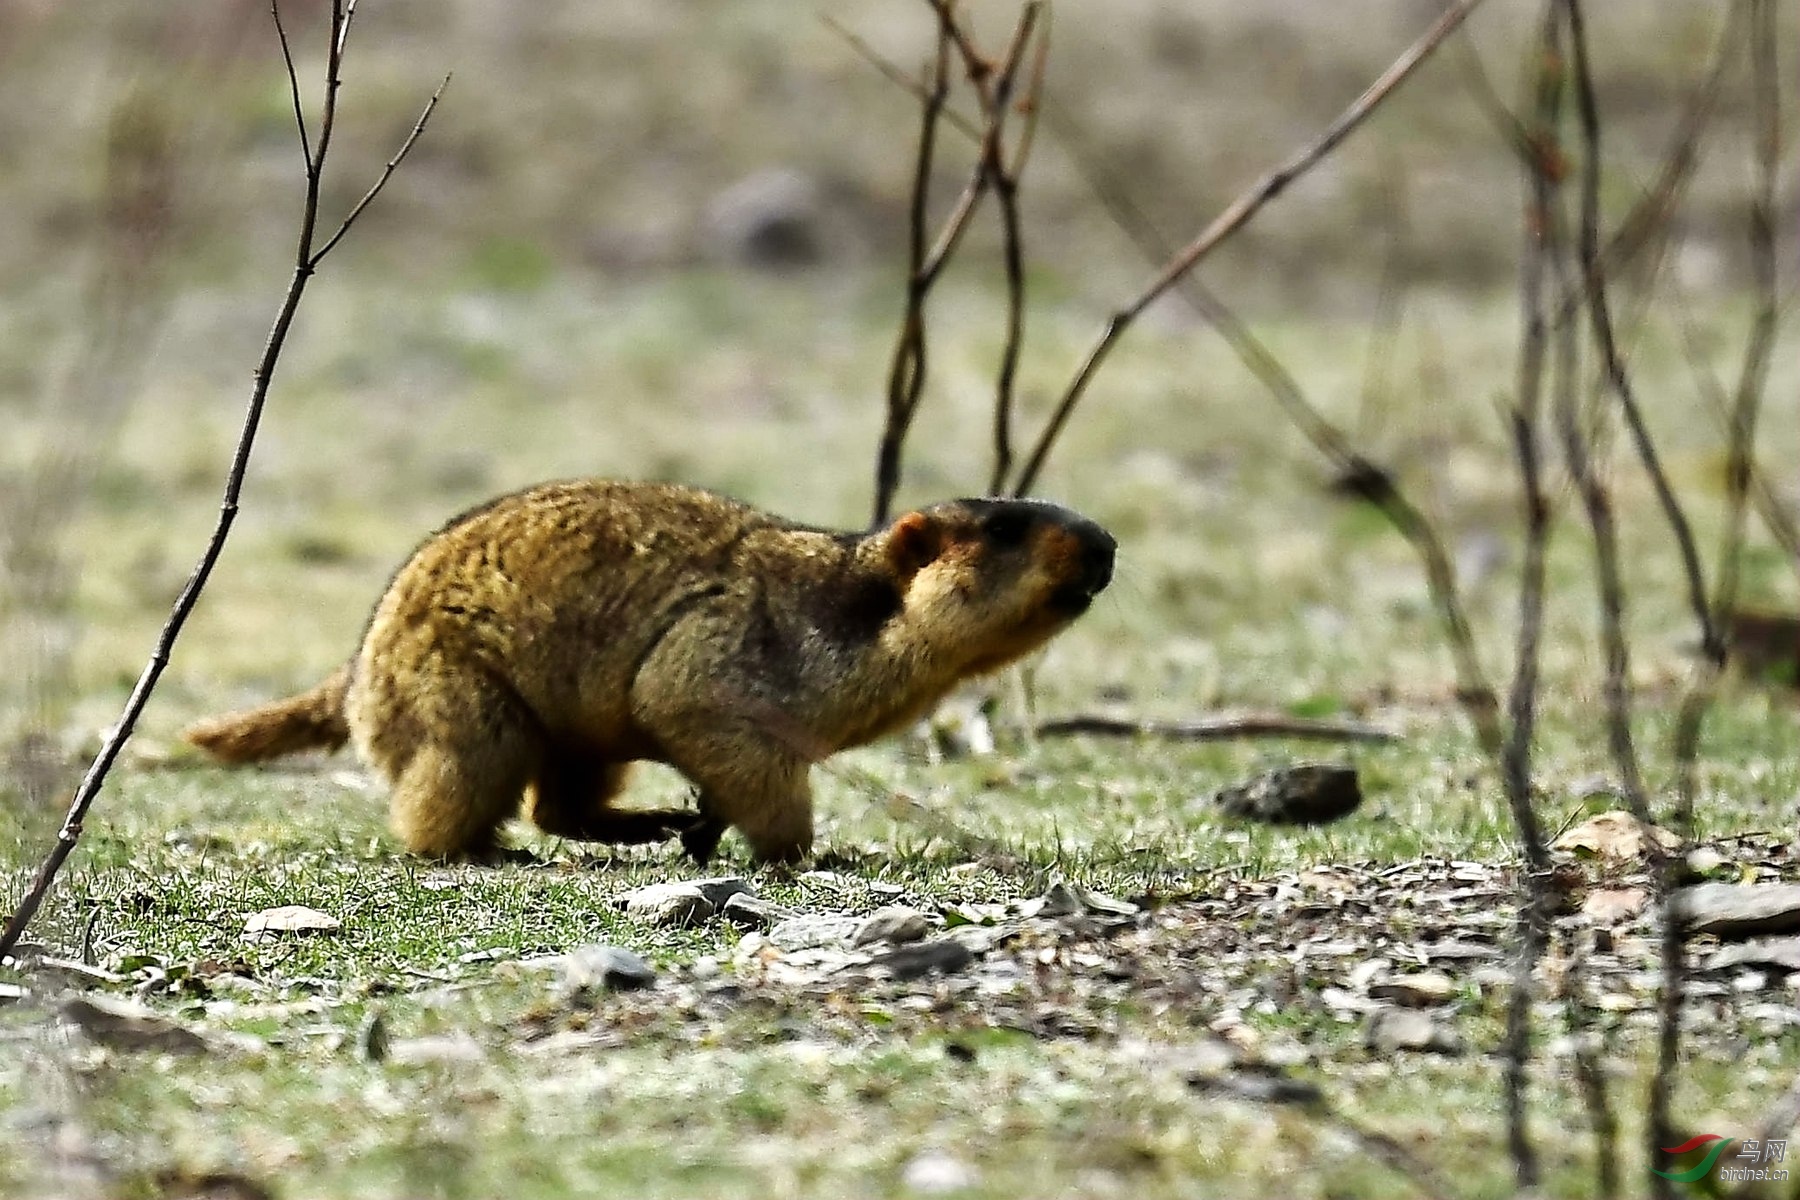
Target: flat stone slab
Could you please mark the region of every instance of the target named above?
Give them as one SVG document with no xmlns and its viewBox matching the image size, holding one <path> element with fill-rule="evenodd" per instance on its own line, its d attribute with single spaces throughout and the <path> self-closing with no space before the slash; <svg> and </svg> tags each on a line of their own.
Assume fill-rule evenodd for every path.
<svg viewBox="0 0 1800 1200">
<path fill-rule="evenodd" d="M 1704 883 L 1679 890 L 1673 897 L 1673 912 L 1690 936 L 1709 933 L 1728 940 L 1760 935 L 1800 931 L 1800 884 L 1738 884 Z"/>
</svg>

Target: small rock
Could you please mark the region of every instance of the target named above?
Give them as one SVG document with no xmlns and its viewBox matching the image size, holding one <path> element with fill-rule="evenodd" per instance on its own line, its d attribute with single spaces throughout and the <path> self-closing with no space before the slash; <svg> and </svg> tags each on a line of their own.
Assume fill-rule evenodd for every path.
<svg viewBox="0 0 1800 1200">
<path fill-rule="evenodd" d="M 862 920 L 851 937 L 851 946 L 858 947 L 881 941 L 899 944 L 919 941 L 931 931 L 933 925 L 925 914 L 905 906 L 887 906 L 877 910 Z"/>
<path fill-rule="evenodd" d="M 658 927 L 681 928 L 700 924 L 712 917 L 717 907 L 696 883 L 681 881 L 651 885 L 630 890 L 619 896 L 617 901 L 630 917 Z"/>
<path fill-rule="evenodd" d="M 976 1173 L 969 1165 L 940 1151 L 926 1151 L 913 1158 L 903 1169 L 902 1184 L 910 1190 L 928 1194 L 943 1194 L 972 1187 L 977 1181 Z"/>
<path fill-rule="evenodd" d="M 174 1053 L 200 1053 L 209 1049 L 207 1041 L 193 1030 L 144 1006 L 97 996 L 78 997 L 65 1000 L 60 1010 L 62 1016 L 95 1043 L 119 1050 L 147 1050 Z"/>
<path fill-rule="evenodd" d="M 1713 933 L 1726 941 L 1760 934 L 1786 933 L 1800 930 L 1800 884 L 1756 884 L 1748 885 L 1704 883 L 1678 890 L 1672 898 L 1673 916 L 1684 924 L 1689 935 Z"/>
<path fill-rule="evenodd" d="M 1278 1070 L 1255 1064 L 1247 1064 L 1241 1068 L 1226 1072 L 1190 1075 L 1187 1080 L 1189 1086 L 1203 1093 L 1218 1094 L 1259 1103 L 1312 1104 L 1322 1099 L 1323 1093 L 1318 1086 L 1307 1081 L 1291 1078 Z"/>
<path fill-rule="evenodd" d="M 391 1051 L 391 1040 L 386 1023 L 379 1012 L 370 1014 L 360 1027 L 356 1041 L 357 1056 L 365 1062 L 379 1063 L 388 1059 Z"/>
<path fill-rule="evenodd" d="M 467 1033 L 458 1032 L 449 1034 L 425 1036 L 394 1041 L 387 1049 L 387 1060 L 399 1064 L 454 1063 L 480 1063 L 486 1059 L 486 1051 L 478 1041 Z"/>
<path fill-rule="evenodd" d="M 1756 939 L 1739 944 L 1722 946 L 1702 963 L 1702 969 L 1710 971 L 1724 970 L 1747 965 L 1776 967 L 1789 971 L 1800 971 L 1800 937 Z"/>
<path fill-rule="evenodd" d="M 255 940 L 279 934 L 299 934 L 332 932 L 341 929 L 341 921 L 332 915 L 305 906 L 287 905 L 264 910 L 246 917 L 244 932 L 248 939 Z"/>
<path fill-rule="evenodd" d="M 707 237 L 717 255 L 760 268 L 788 268 L 815 263 L 823 254 L 822 211 L 820 188 L 811 178 L 794 170 L 768 169 L 751 174 L 724 189 L 706 206 L 705 223 Z"/>
<path fill-rule="evenodd" d="M 821 947 L 845 945 L 854 934 L 860 922 L 856 917 L 834 914 L 830 915 L 804 915 L 783 920 L 768 932 L 768 940 L 780 949 L 788 951 Z"/>
<path fill-rule="evenodd" d="M 1581 913 L 1594 924 L 1609 927 L 1625 923 L 1641 913 L 1649 897 L 1646 889 L 1635 887 L 1596 888 L 1589 892 L 1581 907 Z"/>
<path fill-rule="evenodd" d="M 1685 858 L 1685 865 L 1688 871 L 1697 876 L 1704 876 L 1730 864 L 1732 860 L 1715 848 L 1708 846 L 1698 846 L 1691 850 Z"/>
<path fill-rule="evenodd" d="M 1652 843 L 1664 851 L 1673 851 L 1681 846 L 1681 839 L 1674 833 L 1656 826 L 1644 826 L 1632 813 L 1622 810 L 1612 810 L 1600 814 L 1565 832 L 1552 843 L 1554 849 L 1614 859 L 1638 859 L 1646 854 Z"/>
<path fill-rule="evenodd" d="M 948 973 L 960 970 L 974 961 L 975 953 L 961 941 L 947 937 L 898 949 L 875 959 L 873 965 L 887 969 L 896 980 L 906 981 L 934 972 Z"/>
<path fill-rule="evenodd" d="M 0 1004 L 16 1002 L 26 998 L 31 994 L 26 988 L 20 985 L 9 983 L 0 983 Z"/>
<path fill-rule="evenodd" d="M 1333 822 L 1355 811 L 1363 803 L 1356 769 L 1344 765 L 1316 764 L 1297 764 L 1273 770 L 1217 792 L 1213 799 L 1227 815 L 1276 825 L 1314 825 Z"/>
<path fill-rule="evenodd" d="M 1456 983 L 1442 972 L 1426 972 L 1393 977 L 1371 984 L 1368 994 L 1374 999 L 1391 1001 L 1404 1007 L 1415 1008 L 1431 1007 L 1444 1004 L 1455 998 L 1457 991 Z"/>
<path fill-rule="evenodd" d="M 1392 1054 L 1401 1051 L 1416 1051 L 1454 1055 L 1462 1053 L 1463 1045 L 1454 1030 L 1441 1025 L 1428 1014 L 1415 1009 L 1384 1007 L 1371 1012 L 1366 1028 L 1366 1043 L 1372 1049 L 1383 1054 Z"/>
<path fill-rule="evenodd" d="M 759 898 L 753 886 L 742 877 L 713 877 L 692 881 L 692 885 L 716 908 L 722 909 L 732 897 L 742 895 L 754 899 Z"/>
<path fill-rule="evenodd" d="M 1501 957 L 1502 953 L 1496 946 L 1462 941 L 1448 940 L 1424 945 L 1420 948 L 1425 958 L 1430 961 L 1490 961 Z"/>
<path fill-rule="evenodd" d="M 748 931 L 766 931 L 796 915 L 792 910 L 750 893 L 737 893 L 729 896 L 720 909 L 720 916 L 731 924 Z"/>
<path fill-rule="evenodd" d="M 1033 911 L 1027 905 L 1022 915 L 1057 918 L 1093 913 L 1109 916 L 1133 916 L 1140 910 L 1136 905 L 1058 879 L 1050 886 Z"/>
<path fill-rule="evenodd" d="M 580 947 L 570 953 L 564 965 L 564 986 L 572 995 L 605 990 L 631 990 L 648 987 L 655 982 L 655 970 L 639 956 L 624 948 L 601 944 Z"/>
</svg>

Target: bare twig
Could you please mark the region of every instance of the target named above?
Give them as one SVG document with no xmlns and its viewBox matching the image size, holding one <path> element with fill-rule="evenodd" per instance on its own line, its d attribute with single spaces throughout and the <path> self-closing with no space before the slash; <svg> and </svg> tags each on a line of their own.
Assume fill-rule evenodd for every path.
<svg viewBox="0 0 1800 1200">
<path fill-rule="evenodd" d="M 1553 251 L 1561 157 L 1558 130 L 1564 74 L 1554 3 L 1546 9 L 1539 45 L 1532 122 L 1520 140 L 1528 188 L 1521 267 L 1522 329 L 1518 390 L 1509 419 L 1518 467 L 1525 539 L 1514 672 L 1508 699 L 1508 723 L 1499 765 L 1504 790 L 1526 857 L 1518 921 L 1520 948 L 1507 1012 L 1505 1089 L 1509 1151 L 1520 1188 L 1535 1188 L 1541 1178 L 1538 1157 L 1529 1135 L 1525 1097 L 1531 1051 L 1530 1020 L 1535 971 L 1548 935 L 1547 875 L 1551 864 L 1530 791 L 1550 510 L 1543 478 L 1540 438 L 1546 343 L 1547 258 Z"/>
<path fill-rule="evenodd" d="M 1350 742 L 1389 743 L 1399 740 L 1401 735 L 1392 729 L 1366 723 L 1288 717 L 1281 715 L 1253 715 L 1173 721 L 1117 718 L 1090 714 L 1080 714 L 1037 723 L 1035 733 L 1041 737 L 1078 735 L 1144 737 L 1197 742 L 1267 738 L 1282 738 Z"/>
<path fill-rule="evenodd" d="M 1800 527 L 1771 482 L 1767 468 L 1756 458 L 1753 447 L 1748 465 L 1751 497 L 1765 528 L 1796 572 L 1800 574 Z M 1733 404 L 1722 383 L 1704 360 L 1704 353 L 1691 310 L 1677 292 L 1678 324 L 1684 356 L 1697 390 L 1720 421 L 1729 439 Z M 1720 612 L 1720 621 L 1729 620 L 1729 613 Z"/>
<path fill-rule="evenodd" d="M 1504 738 L 1497 696 L 1481 665 L 1472 630 L 1456 584 L 1453 563 L 1443 541 L 1424 513 L 1404 494 L 1391 474 L 1368 459 L 1307 397 L 1292 374 L 1218 295 L 1205 286 L 1196 273 L 1179 276 L 1174 285 L 1178 294 L 1218 332 L 1299 431 L 1343 478 L 1357 480 L 1362 498 L 1377 506 L 1420 558 L 1435 611 L 1440 615 L 1458 679 L 1458 696 L 1486 754 L 1497 763 Z M 1149 259 L 1167 258 L 1162 238 L 1150 220 L 1117 183 L 1117 174 L 1095 165 L 1071 117 L 1053 108 L 1048 114 L 1054 130 L 1113 219 Z"/>
<path fill-rule="evenodd" d="M 333 249 L 344 236 L 352 225 L 387 184 L 400 164 L 411 151 L 422 133 L 452 76 L 447 74 L 432 95 L 399 148 L 387 162 L 378 178 L 343 218 L 336 230 L 312 256 L 315 264 Z"/>
<path fill-rule="evenodd" d="M 923 307 L 931 285 L 924 272 L 926 257 L 926 217 L 931 169 L 935 156 L 936 130 L 948 96 L 949 31 L 947 15 L 939 9 L 939 31 L 931 86 L 922 100 L 921 126 L 909 213 L 907 300 L 901 331 L 891 362 L 888 381 L 886 418 L 877 453 L 877 474 L 874 522 L 885 522 L 899 481 L 904 440 L 921 396 L 927 367 L 927 346 Z"/>
<path fill-rule="evenodd" d="M 1586 993 L 1586 949 L 1570 937 L 1567 964 L 1563 979 L 1565 1020 L 1572 1045 L 1577 1077 L 1595 1140 L 1596 1196 L 1601 1200 L 1611 1200 L 1618 1195 L 1619 1166 L 1617 1121 L 1611 1105 L 1602 1056 L 1597 1053 L 1596 1042 L 1599 1036 L 1590 1018 L 1591 1010 Z"/>
<path fill-rule="evenodd" d="M 1595 99 L 1580 0 L 1560 0 L 1569 33 L 1583 154 L 1578 252 L 1594 337 L 1607 383 L 1619 402 L 1636 447 L 1676 533 L 1707 658 L 1722 660 L 1723 647 L 1712 621 L 1692 535 L 1662 469 L 1617 348 L 1606 296 L 1606 277 L 1599 260 L 1600 121 Z M 1652 819 L 1631 727 L 1632 705 L 1628 643 L 1624 631 L 1625 603 L 1615 524 L 1607 490 L 1588 454 L 1588 440 L 1569 404 L 1558 414 L 1569 465 L 1583 499 L 1593 536 L 1600 595 L 1600 622 L 1605 664 L 1605 703 L 1608 740 L 1628 807 L 1641 822 Z M 1669 1111 L 1678 1051 L 1685 966 L 1682 933 L 1671 910 L 1670 895 L 1675 883 L 1673 861 L 1653 839 L 1649 842 L 1661 934 L 1658 1063 L 1648 1090 L 1646 1118 L 1651 1149 L 1648 1178 L 1651 1194 L 1663 1200 L 1674 1195 L 1670 1181 L 1660 1172 L 1669 1166 L 1665 1147 L 1676 1143 Z"/>
<path fill-rule="evenodd" d="M 1692 609 L 1701 632 L 1702 650 L 1707 658 L 1723 662 L 1725 649 L 1710 608 L 1697 547 L 1690 524 L 1662 465 L 1616 341 L 1608 300 L 1605 268 L 1600 258 L 1598 194 L 1602 131 L 1593 84 L 1580 0 L 1566 0 L 1565 9 L 1570 31 L 1576 99 L 1584 150 L 1579 250 L 1584 290 L 1605 377 L 1618 402 L 1638 456 L 1650 480 L 1678 546 Z"/>
<path fill-rule="evenodd" d="M 987 102 L 989 123 L 996 134 L 983 140 L 984 164 L 995 193 L 1001 219 L 1007 298 L 1006 331 L 997 374 L 993 427 L 994 465 L 988 490 L 992 495 L 1002 492 L 1013 461 L 1011 436 L 1016 374 L 1023 341 L 1025 306 L 1024 268 L 1018 194 L 1020 173 L 1027 159 L 1041 97 L 1039 93 L 1048 44 L 1048 27 L 1039 37 L 1032 81 L 1026 98 L 1028 106 L 1020 148 L 1011 167 L 1006 163 L 1004 147 L 997 135 L 1011 101 L 1013 74 L 1011 66 L 1023 48 L 1018 46 L 1008 53 L 1008 67 L 999 77 Z M 1036 5 L 1029 5 L 1019 27 L 1026 37 L 1036 16 Z"/>
<path fill-rule="evenodd" d="M 928 102 L 933 87 L 907 74 L 873 48 L 865 39 L 843 25 L 828 13 L 820 12 L 818 16 L 824 26 L 843 40 L 855 52 L 891 82 L 910 94 L 922 104 Z M 970 140 L 978 142 L 982 135 L 981 126 L 947 105 L 940 114 L 942 120 Z"/>
<path fill-rule="evenodd" d="M 314 167 L 313 151 L 307 129 L 301 95 L 300 84 L 287 33 L 280 12 L 279 3 L 272 0 L 271 11 L 279 42 L 290 87 L 291 108 L 294 114 L 306 171 L 310 175 Z"/>
<path fill-rule="evenodd" d="M 167 665 L 174 646 L 223 549 L 239 507 L 239 498 L 267 394 L 306 285 L 326 252 L 336 244 L 350 221 L 322 249 L 314 250 L 321 173 L 335 123 L 337 91 L 341 85 L 341 63 L 355 0 L 333 0 L 324 101 L 317 140 L 305 158 L 305 193 L 292 276 L 256 370 L 246 412 L 227 477 L 216 526 L 157 638 L 151 656 L 134 686 L 121 715 L 75 791 L 56 842 L 0 935 L 0 957 L 10 951 L 33 919 L 61 867 L 77 845 L 85 818 Z M 284 45 L 284 61 L 292 63 L 285 47 L 285 31 L 277 27 Z M 304 123 L 301 106 L 295 103 L 296 123 Z M 278 16 L 277 0 L 271 6 Z"/>
<path fill-rule="evenodd" d="M 1774 21 L 1769 0 L 1749 0 L 1748 49 L 1752 70 L 1758 158 L 1757 186 L 1749 208 L 1748 239 L 1757 303 L 1730 412 L 1726 472 L 1727 509 L 1717 561 L 1711 610 L 1721 627 L 1736 606 L 1757 427 L 1773 347 L 1779 301 L 1774 226 L 1775 191 L 1780 149 L 1780 120 Z M 1680 707 L 1671 746 L 1677 773 L 1676 827 L 1683 832 L 1691 829 L 1697 784 L 1697 756 L 1705 717 L 1714 702 L 1725 664 L 1723 656 L 1708 655 Z"/>
<path fill-rule="evenodd" d="M 1378 107 L 1478 7 L 1482 0 L 1457 0 L 1316 139 L 1247 190 L 1171 260 L 1136 298 L 1113 314 L 1101 336 L 1085 355 L 1028 457 L 1012 489 L 1016 496 L 1030 492 L 1061 430 L 1118 339 L 1142 312 L 1227 238 L 1239 230 L 1271 200 L 1326 157 Z"/>
<path fill-rule="evenodd" d="M 878 524 L 886 520 L 899 484 L 904 446 L 922 391 L 926 373 L 924 303 L 970 224 L 982 198 L 999 183 L 1004 162 L 1003 135 L 1014 81 L 1042 7 L 1039 0 L 1024 5 L 1009 48 L 997 70 L 977 51 L 955 19 L 950 0 L 929 0 L 939 19 L 939 42 L 932 89 L 927 93 L 913 195 L 906 310 L 889 377 L 887 416 L 877 453 L 877 478 L 874 520 Z M 924 250 L 924 213 L 936 133 L 948 90 L 947 65 L 950 47 L 957 49 L 980 100 L 985 120 L 975 170 L 929 248 Z"/>
</svg>

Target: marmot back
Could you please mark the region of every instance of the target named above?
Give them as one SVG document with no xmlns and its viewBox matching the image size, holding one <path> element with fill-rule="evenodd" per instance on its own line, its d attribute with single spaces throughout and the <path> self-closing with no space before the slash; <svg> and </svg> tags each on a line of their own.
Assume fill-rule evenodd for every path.
<svg viewBox="0 0 1800 1200">
<path fill-rule="evenodd" d="M 411 850 L 431 856 L 491 855 L 501 823 L 519 812 L 552 834 L 583 840 L 641 843 L 677 835 L 704 862 L 727 825 L 739 828 L 760 860 L 794 860 L 812 845 L 809 764 L 913 722 L 961 680 L 996 669 L 1039 646 L 1083 612 L 1110 580 L 1115 541 L 1097 525 L 1053 504 L 1019 500 L 959 499 L 905 514 L 883 528 L 848 534 L 798 525 L 706 491 L 666 484 L 582 481 L 548 484 L 505 496 L 454 520 L 425 542 L 392 578 L 351 664 L 318 688 L 286 701 L 198 723 L 183 736 L 224 761 L 247 761 L 348 741 L 391 783 L 393 826 Z M 697 810 L 627 810 L 613 806 L 630 762 L 669 762 L 699 787 Z"/>
</svg>

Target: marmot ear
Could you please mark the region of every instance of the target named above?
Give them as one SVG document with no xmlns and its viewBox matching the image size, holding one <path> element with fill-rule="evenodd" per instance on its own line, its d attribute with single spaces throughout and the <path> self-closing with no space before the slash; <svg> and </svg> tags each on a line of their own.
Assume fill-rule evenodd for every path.
<svg viewBox="0 0 1800 1200">
<path fill-rule="evenodd" d="M 887 536 L 887 554 L 897 574 L 903 578 L 908 578 L 937 558 L 942 540 L 942 531 L 937 521 L 925 513 L 914 510 L 898 518 L 889 528 Z"/>
</svg>

